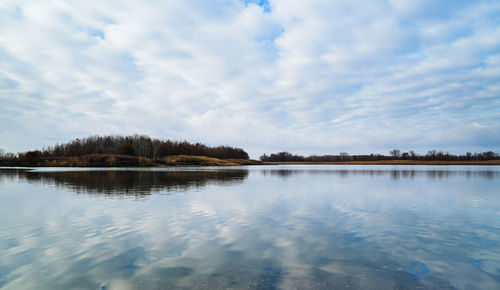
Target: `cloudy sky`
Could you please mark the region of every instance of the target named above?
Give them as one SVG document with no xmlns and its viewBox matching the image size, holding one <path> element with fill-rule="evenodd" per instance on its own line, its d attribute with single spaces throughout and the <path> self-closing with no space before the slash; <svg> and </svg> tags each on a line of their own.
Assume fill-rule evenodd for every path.
<svg viewBox="0 0 500 290">
<path fill-rule="evenodd" d="M 395 148 L 425 153 L 429 148 L 459 153 L 500 149 L 500 1 L 421 0 L 345 1 L 319 0 L 249 0 L 93 1 L 42 1 L 2 0 L 0 4 L 0 147 L 11 152 L 22 151 L 90 135 L 143 133 L 154 137 L 243 147 L 254 158 L 265 152 L 286 151 L 302 154 L 336 154 L 341 151 L 353 153 L 386 153 Z"/>
</svg>

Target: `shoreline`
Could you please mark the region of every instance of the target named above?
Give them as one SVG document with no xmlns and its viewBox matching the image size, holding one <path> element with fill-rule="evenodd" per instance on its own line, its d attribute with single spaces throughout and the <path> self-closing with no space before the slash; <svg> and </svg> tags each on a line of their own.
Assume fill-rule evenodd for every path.
<svg viewBox="0 0 500 290">
<path fill-rule="evenodd" d="M 198 166 L 202 167 L 211 166 L 226 167 L 252 165 L 353 165 L 477 165 L 481 166 L 494 165 L 500 165 L 500 160 L 463 160 L 459 161 L 417 160 L 387 160 L 320 162 L 304 161 L 300 162 L 288 161 L 279 162 L 261 161 L 249 159 L 221 159 L 212 157 L 191 155 L 175 155 L 167 156 L 161 159 L 152 159 L 136 156 L 109 154 L 95 154 L 75 157 L 41 158 L 28 163 L 20 160 L 13 160 L 8 164 L 0 162 L 0 167 L 34 167 L 52 167 L 56 168 L 65 167 L 86 167 L 90 168 L 131 167 L 165 167 L 188 166 Z"/>
<path fill-rule="evenodd" d="M 263 162 L 263 165 L 500 165 L 500 160 L 473 161 L 430 161 L 408 160 L 379 160 L 375 161 L 353 161 L 331 162 Z"/>
<path fill-rule="evenodd" d="M 356 161 L 334 162 L 266 162 L 256 163 L 249 162 L 246 164 L 239 164 L 231 162 L 219 164 L 210 163 L 206 164 L 190 164 L 186 163 L 174 164 L 152 164 L 146 165 L 104 166 L 73 166 L 69 165 L 61 166 L 8 166 L 4 165 L 0 166 L 0 169 L 18 169 L 41 168 L 122 168 L 168 168 L 185 166 L 202 167 L 223 167 L 246 166 L 254 166 L 259 165 L 263 166 L 282 165 L 418 165 L 446 165 L 450 166 L 455 165 L 486 166 L 500 166 L 500 160 L 476 161 L 419 161 L 397 160 L 391 160 L 389 161 Z"/>
</svg>

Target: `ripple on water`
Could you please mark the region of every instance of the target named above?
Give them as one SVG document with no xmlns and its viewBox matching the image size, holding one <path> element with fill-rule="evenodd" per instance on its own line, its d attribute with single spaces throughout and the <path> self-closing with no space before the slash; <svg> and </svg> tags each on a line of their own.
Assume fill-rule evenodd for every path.
<svg viewBox="0 0 500 290">
<path fill-rule="evenodd" d="M 60 172 L 29 174 L 19 173 L 18 179 L 3 179 L 4 188 L 17 188 L 16 194 L 0 193 L 0 287 L 7 289 L 71 289 L 75 288 L 132 289 L 329 289 L 344 288 L 367 289 L 454 289 L 500 289 L 500 219 L 498 193 L 500 174 L 463 174 L 458 170 L 434 169 L 430 171 L 409 169 L 395 171 L 382 167 L 351 170 L 347 168 L 330 170 L 326 167 L 296 170 L 279 167 L 281 171 L 273 172 L 272 167 L 230 172 L 192 170 L 186 173 L 177 168 L 174 173 L 154 172 L 134 172 L 68 173 Z"/>
</svg>

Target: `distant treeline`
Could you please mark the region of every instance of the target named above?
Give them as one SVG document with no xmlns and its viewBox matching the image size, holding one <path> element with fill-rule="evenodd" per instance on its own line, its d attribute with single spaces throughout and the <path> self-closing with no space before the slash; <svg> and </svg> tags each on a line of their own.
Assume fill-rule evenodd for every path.
<svg viewBox="0 0 500 290">
<path fill-rule="evenodd" d="M 249 159 L 248 154 L 243 149 L 226 146 L 211 147 L 198 143 L 193 144 L 186 141 L 181 141 L 161 140 L 142 135 L 137 134 L 130 136 L 93 136 L 80 139 L 76 139 L 67 143 L 46 147 L 40 150 L 35 150 L 17 154 L 0 152 L 0 165 L 18 165 L 35 164 L 40 160 L 63 158 L 78 157 L 90 155 L 99 155 L 106 154 L 141 157 L 155 160 L 174 155 L 192 155 L 212 157 L 222 159 Z"/>
<path fill-rule="evenodd" d="M 456 155 L 445 152 L 433 150 L 429 151 L 424 155 L 419 155 L 413 151 L 403 152 L 396 149 L 391 151 L 390 150 L 390 155 L 374 154 L 366 155 L 350 155 L 346 152 L 342 152 L 338 155 L 312 155 L 307 157 L 286 152 L 272 153 L 274 154 L 260 156 L 260 160 L 266 162 L 335 162 L 358 161 L 372 161 L 395 160 L 435 161 L 475 161 L 496 160 L 500 160 L 500 155 L 491 151 L 480 153 L 472 153 L 468 152 L 463 155 Z"/>
</svg>

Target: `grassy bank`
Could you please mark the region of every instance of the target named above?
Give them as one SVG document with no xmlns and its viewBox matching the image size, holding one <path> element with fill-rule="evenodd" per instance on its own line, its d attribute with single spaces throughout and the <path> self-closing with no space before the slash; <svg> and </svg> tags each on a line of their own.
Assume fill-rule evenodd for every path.
<svg viewBox="0 0 500 290">
<path fill-rule="evenodd" d="M 249 165 L 257 165 L 263 163 L 259 161 L 242 159 L 222 159 L 203 156 L 181 155 L 168 156 L 160 159 L 153 159 L 142 157 L 126 155 L 110 154 L 92 154 L 75 157 L 63 157 L 41 158 L 28 162 L 24 161 L 13 162 L 10 164 L 3 164 L 3 166 L 19 166 L 42 167 L 146 167 L 191 165 L 192 166 L 226 166 Z"/>
<path fill-rule="evenodd" d="M 235 159 L 221 159 L 209 157 L 202 156 L 180 155 L 176 155 L 174 156 L 168 156 L 162 159 L 165 165 L 187 165 L 210 166 L 226 166 L 249 165 L 258 165 L 263 163 L 255 160 Z"/>
<path fill-rule="evenodd" d="M 473 161 L 428 161 L 406 160 L 381 160 L 379 161 L 355 161 L 333 162 L 263 162 L 263 164 L 268 165 L 304 164 L 319 165 L 323 164 L 340 165 L 500 165 L 500 160 Z"/>
<path fill-rule="evenodd" d="M 85 156 L 73 157 L 41 158 L 31 163 L 21 163 L 3 164 L 3 166 L 22 166 L 45 167 L 146 167 L 169 166 L 227 166 L 250 165 L 323 165 L 402 165 L 500 165 L 500 160 L 474 161 L 428 161 L 406 160 L 390 160 L 368 161 L 319 162 L 263 162 L 255 160 L 237 159 L 222 159 L 204 156 L 184 155 L 177 155 L 169 156 L 159 159 L 153 159 L 142 157 L 125 155 L 109 154 L 94 154 Z"/>
</svg>

